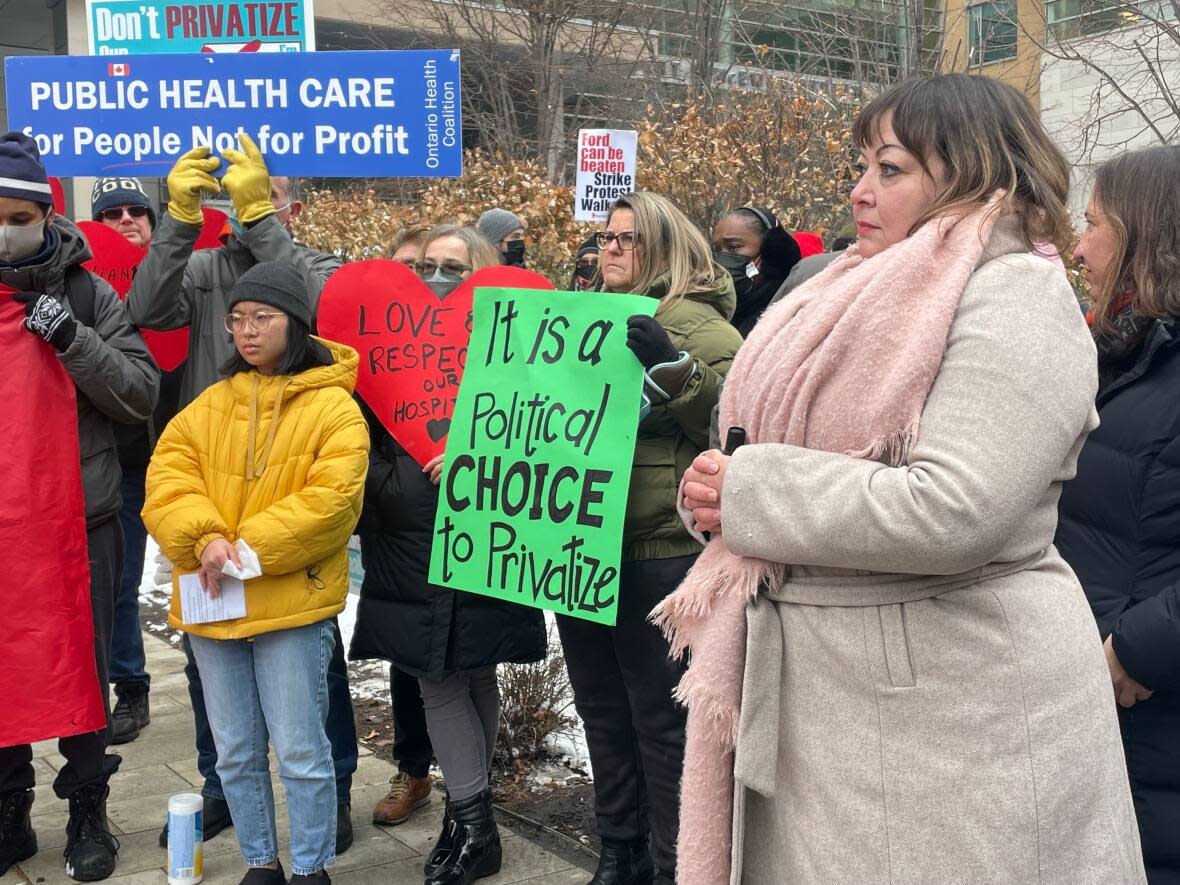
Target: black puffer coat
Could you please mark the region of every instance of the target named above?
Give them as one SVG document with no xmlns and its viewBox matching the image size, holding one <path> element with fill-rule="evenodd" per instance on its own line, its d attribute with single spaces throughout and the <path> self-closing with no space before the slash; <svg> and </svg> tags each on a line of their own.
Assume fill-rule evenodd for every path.
<svg viewBox="0 0 1180 885">
<path fill-rule="evenodd" d="M 1079 458 L 1077 477 L 1063 488 L 1056 546 L 1077 573 L 1092 606 L 1103 639 L 1113 634 L 1113 649 L 1130 676 L 1155 692 L 1151 698 L 1119 712 L 1128 766 L 1149 878 L 1152 885 L 1180 885 L 1180 321 L 1155 322 L 1138 354 L 1100 388 L 1097 404 L 1102 425 L 1089 437 Z"/>
<path fill-rule="evenodd" d="M 471 670 L 499 663 L 523 663 L 541 660 L 546 652 L 546 633 L 542 611 L 480 595 L 429 584 L 428 577 L 438 492 L 421 468 L 387 432 L 368 409 L 361 406 L 370 425 L 371 447 L 364 506 L 358 530 L 365 573 L 349 657 L 386 659 L 405 672 L 418 676 L 438 676 L 447 672 Z"/>
</svg>

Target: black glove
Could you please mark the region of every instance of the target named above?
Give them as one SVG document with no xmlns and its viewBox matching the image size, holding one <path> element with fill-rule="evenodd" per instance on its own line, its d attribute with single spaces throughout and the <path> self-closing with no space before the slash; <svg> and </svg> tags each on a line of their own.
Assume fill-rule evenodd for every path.
<svg viewBox="0 0 1180 885">
<path fill-rule="evenodd" d="M 60 353 L 68 349 L 75 339 L 77 330 L 77 323 L 60 301 L 46 294 L 26 291 L 17 293 L 13 296 L 16 301 L 24 304 L 26 316 L 25 325 L 29 331 L 39 336 L 49 343 Z"/>
<path fill-rule="evenodd" d="M 633 352 L 646 370 L 662 363 L 673 362 L 679 358 L 680 352 L 674 345 L 664 328 L 652 317 L 634 314 L 628 320 L 627 345 Z"/>
</svg>

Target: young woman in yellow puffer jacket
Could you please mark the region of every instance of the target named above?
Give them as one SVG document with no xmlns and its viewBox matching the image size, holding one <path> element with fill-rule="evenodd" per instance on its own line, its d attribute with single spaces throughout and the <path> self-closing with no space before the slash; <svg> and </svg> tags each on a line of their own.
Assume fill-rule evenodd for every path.
<svg viewBox="0 0 1180 885">
<path fill-rule="evenodd" d="M 268 766 L 268 738 L 273 742 L 289 807 L 293 883 L 324 883 L 335 854 L 336 802 L 334 768 L 324 725 L 327 709 L 326 669 L 333 649 L 332 618 L 344 608 L 348 585 L 347 543 L 360 514 L 370 439 L 365 420 L 352 397 L 359 361 L 355 350 L 312 337 L 302 277 L 290 266 L 264 261 L 242 274 L 232 290 L 226 324 L 238 353 L 222 370 L 229 377 L 206 390 L 170 423 L 160 439 L 148 471 L 144 522 L 175 568 L 169 624 L 190 634 L 218 753 L 218 768 L 248 871 L 242 885 L 276 885 L 287 882 L 278 858 L 273 796 Z M 178 587 L 183 574 L 197 573 L 201 588 L 211 597 L 219 596 L 227 563 L 250 562 L 249 552 L 256 554 L 262 575 L 245 581 L 245 617 L 208 623 L 185 623 Z"/>
</svg>

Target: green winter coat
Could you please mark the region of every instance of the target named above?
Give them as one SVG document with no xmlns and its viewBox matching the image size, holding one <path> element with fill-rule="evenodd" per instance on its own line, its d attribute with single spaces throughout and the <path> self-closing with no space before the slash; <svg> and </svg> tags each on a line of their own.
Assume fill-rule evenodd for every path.
<svg viewBox="0 0 1180 885">
<path fill-rule="evenodd" d="M 719 268 L 716 289 L 689 294 L 672 305 L 663 305 L 655 315 L 678 349 L 688 352 L 696 361 L 695 372 L 678 396 L 664 402 L 655 402 L 639 426 L 624 530 L 623 561 L 663 559 L 699 553 L 701 546 L 686 531 L 674 506 L 681 477 L 696 456 L 709 447 L 710 415 L 719 397 L 722 382 L 743 339 L 729 323 L 737 303 L 730 275 Z M 647 295 L 661 299 L 667 290 L 667 277 L 660 277 Z"/>
</svg>

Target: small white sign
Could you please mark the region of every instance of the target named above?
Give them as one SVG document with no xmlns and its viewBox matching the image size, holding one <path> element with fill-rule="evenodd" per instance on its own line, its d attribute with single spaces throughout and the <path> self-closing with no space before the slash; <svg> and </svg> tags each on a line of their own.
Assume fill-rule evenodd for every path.
<svg viewBox="0 0 1180 885">
<path fill-rule="evenodd" d="M 575 221 L 605 221 L 610 207 L 617 198 L 636 189 L 636 176 L 637 132 L 633 130 L 583 129 L 579 131 L 576 160 Z"/>
<path fill-rule="evenodd" d="M 226 575 L 222 576 L 220 583 L 220 594 L 215 598 L 211 597 L 201 588 L 198 573 L 180 575 L 179 582 L 182 620 L 183 624 L 201 624 L 241 618 L 246 615 L 246 607 L 243 581 Z"/>
</svg>

